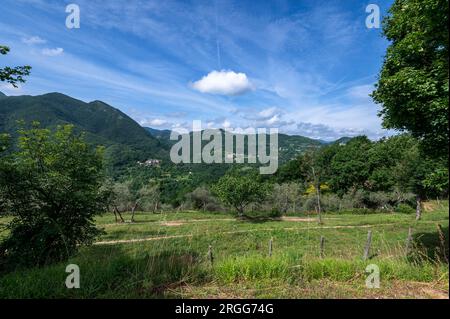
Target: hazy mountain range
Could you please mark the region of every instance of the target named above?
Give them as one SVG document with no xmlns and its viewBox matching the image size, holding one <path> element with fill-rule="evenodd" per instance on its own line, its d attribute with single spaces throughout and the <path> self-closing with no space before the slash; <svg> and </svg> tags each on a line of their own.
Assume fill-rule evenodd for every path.
<svg viewBox="0 0 450 319">
<path fill-rule="evenodd" d="M 86 132 L 86 139 L 93 144 L 105 146 L 107 159 L 112 169 L 117 170 L 131 164 L 151 158 L 168 160 L 170 147 L 175 142 L 170 140 L 170 130 L 161 130 L 141 126 L 126 114 L 110 105 L 98 100 L 87 103 L 60 93 L 52 93 L 36 96 L 7 96 L 0 91 L 0 133 L 6 132 L 14 136 L 17 134 L 18 121 L 23 120 L 27 123 L 34 121 L 39 121 L 42 127 L 53 128 L 61 124 L 73 124 L 78 132 Z M 303 136 L 279 134 L 279 152 L 280 162 L 288 161 L 309 148 L 315 148 L 327 143 L 323 141 L 308 138 Z M 346 142 L 350 138 L 341 138 L 338 142 Z"/>
</svg>

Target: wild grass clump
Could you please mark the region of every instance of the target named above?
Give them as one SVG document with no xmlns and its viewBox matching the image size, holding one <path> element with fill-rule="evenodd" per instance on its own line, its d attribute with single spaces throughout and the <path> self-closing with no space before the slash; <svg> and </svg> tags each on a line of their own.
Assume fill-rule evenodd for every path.
<svg viewBox="0 0 450 319">
<path fill-rule="evenodd" d="M 367 275 L 364 271 L 369 264 L 374 264 L 379 267 L 381 280 L 398 280 L 428 282 L 444 278 L 448 278 L 448 267 L 446 264 L 429 262 L 420 264 L 411 263 L 406 260 L 374 260 L 370 261 L 342 259 L 336 258 L 314 259 L 301 259 L 296 262 L 292 257 L 285 255 L 273 257 L 253 256 L 240 257 L 227 259 L 215 265 L 213 272 L 215 278 L 221 282 L 226 283 L 261 280 L 283 280 L 290 283 L 299 281 L 306 282 L 310 282 L 314 280 L 326 279 L 339 282 L 343 282 L 355 280 L 363 280 Z"/>
<path fill-rule="evenodd" d="M 296 270 L 291 267 L 291 262 L 288 258 L 284 256 L 276 258 L 267 257 L 255 255 L 256 256 L 250 256 L 230 258 L 226 259 L 215 265 L 213 270 L 215 279 L 227 283 L 242 281 L 265 280 L 270 279 L 282 279 L 286 280 L 295 277 Z"/>
</svg>

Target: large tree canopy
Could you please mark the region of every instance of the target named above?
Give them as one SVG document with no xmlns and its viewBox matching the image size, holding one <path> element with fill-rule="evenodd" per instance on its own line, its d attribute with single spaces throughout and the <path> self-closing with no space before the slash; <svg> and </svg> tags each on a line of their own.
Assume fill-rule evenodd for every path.
<svg viewBox="0 0 450 319">
<path fill-rule="evenodd" d="M 383 34 L 391 43 L 387 51 L 376 89 L 372 95 L 375 101 L 382 104 L 380 115 L 383 119 L 383 124 L 385 128 L 409 131 L 412 135 L 420 140 L 422 148 L 427 155 L 442 158 L 447 157 L 449 136 L 448 117 L 448 92 L 449 86 L 448 57 L 449 32 L 448 25 L 448 0 L 396 0 L 383 23 Z"/>
</svg>

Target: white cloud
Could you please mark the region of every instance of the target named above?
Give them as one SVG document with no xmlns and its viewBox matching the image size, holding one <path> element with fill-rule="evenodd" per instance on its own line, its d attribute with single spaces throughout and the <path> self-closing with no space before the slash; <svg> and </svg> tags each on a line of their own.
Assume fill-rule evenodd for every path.
<svg viewBox="0 0 450 319">
<path fill-rule="evenodd" d="M 219 71 L 213 71 L 208 74 L 198 81 L 194 82 L 192 85 L 193 88 L 203 93 L 207 93 L 223 95 L 239 95 L 243 94 L 252 90 L 253 88 L 245 73 L 237 73 L 233 71 L 227 70 L 229 71 L 223 70 Z"/>
<path fill-rule="evenodd" d="M 168 123 L 166 120 L 162 119 L 153 119 L 148 122 L 148 124 L 151 126 L 162 126 Z"/>
<path fill-rule="evenodd" d="M 262 119 L 272 118 L 275 115 L 277 115 L 276 112 L 279 111 L 276 107 L 272 107 L 263 110 L 258 113 L 258 117 Z"/>
<path fill-rule="evenodd" d="M 46 40 L 41 38 L 38 36 L 33 36 L 26 38 L 22 38 L 22 42 L 28 45 L 41 44 L 43 44 L 47 42 Z"/>
<path fill-rule="evenodd" d="M 226 120 L 222 123 L 222 127 L 225 128 L 230 128 L 231 126 L 231 125 L 230 121 Z"/>
<path fill-rule="evenodd" d="M 55 57 L 53 56 L 58 56 L 62 54 L 63 54 L 64 50 L 63 48 L 56 48 L 52 49 L 48 48 L 46 48 L 41 51 L 43 55 L 48 56 Z"/>
</svg>

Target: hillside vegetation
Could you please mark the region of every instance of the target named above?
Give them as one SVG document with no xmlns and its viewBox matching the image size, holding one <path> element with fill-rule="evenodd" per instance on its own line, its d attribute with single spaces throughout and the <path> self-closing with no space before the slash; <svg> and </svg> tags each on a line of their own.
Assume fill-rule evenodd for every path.
<svg viewBox="0 0 450 319">
<path fill-rule="evenodd" d="M 87 141 L 93 144 L 106 146 L 106 157 L 112 173 L 116 175 L 125 167 L 135 163 L 139 160 L 143 161 L 149 158 L 168 158 L 168 149 L 161 143 L 127 115 L 115 108 L 101 101 L 95 101 L 87 103 L 59 93 L 50 93 L 45 95 L 35 96 L 19 96 L 3 97 L 0 101 L 0 132 L 17 136 L 18 121 L 24 121 L 28 125 L 33 121 L 38 121 L 45 128 L 54 128 L 58 125 L 73 124 L 77 132 L 85 132 Z"/>
</svg>

